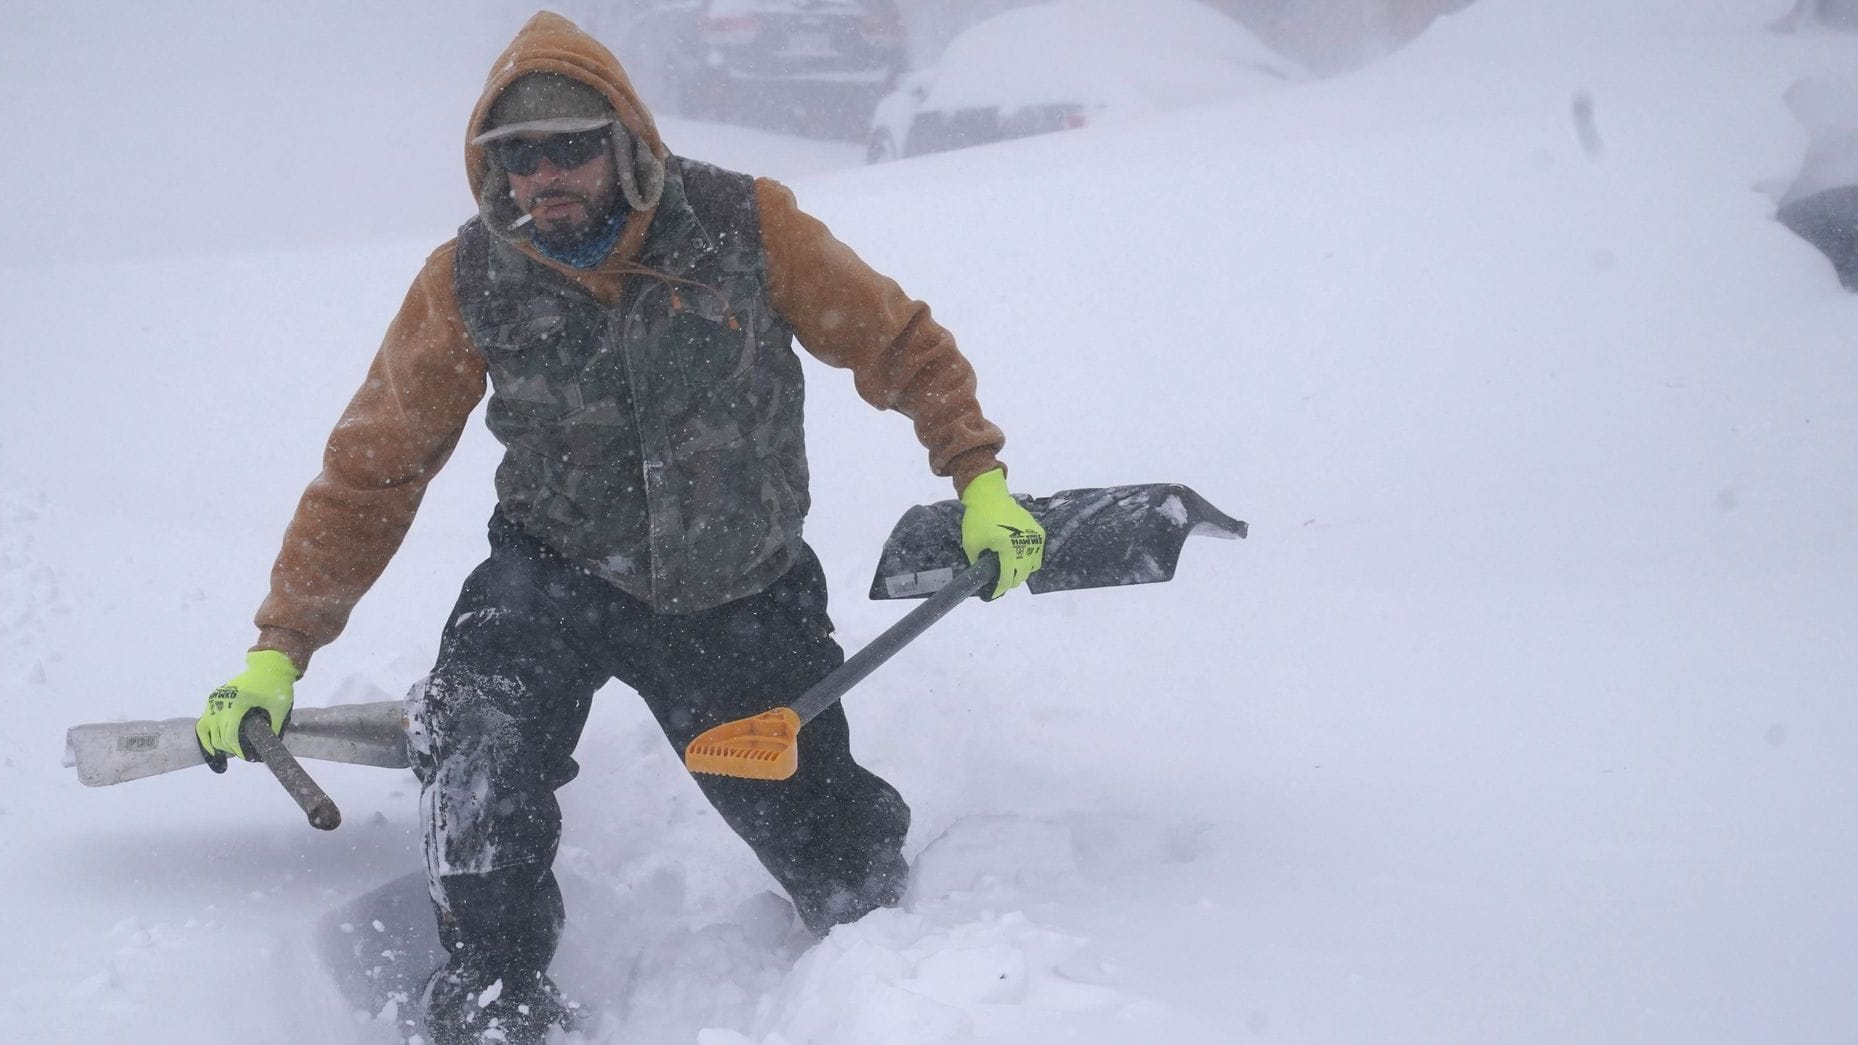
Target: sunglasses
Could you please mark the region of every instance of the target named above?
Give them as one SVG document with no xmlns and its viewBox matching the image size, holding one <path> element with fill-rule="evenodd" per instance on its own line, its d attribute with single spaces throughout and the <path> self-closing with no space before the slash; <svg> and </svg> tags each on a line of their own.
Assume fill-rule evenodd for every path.
<svg viewBox="0 0 1858 1045">
<path fill-rule="evenodd" d="M 541 161 L 545 156 L 557 170 L 567 171 L 580 167 L 600 154 L 608 146 L 609 136 L 605 130 L 551 136 L 538 141 L 507 139 L 494 144 L 499 164 L 509 173 L 520 176 L 531 176 L 539 169 Z"/>
</svg>

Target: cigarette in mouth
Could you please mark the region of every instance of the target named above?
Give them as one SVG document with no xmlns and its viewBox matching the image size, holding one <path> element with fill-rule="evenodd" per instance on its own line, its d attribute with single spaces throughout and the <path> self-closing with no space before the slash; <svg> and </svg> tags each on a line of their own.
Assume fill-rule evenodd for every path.
<svg viewBox="0 0 1858 1045">
<path fill-rule="evenodd" d="M 508 231 L 513 231 L 519 229 L 533 220 L 533 213 L 525 213 L 508 226 Z"/>
</svg>

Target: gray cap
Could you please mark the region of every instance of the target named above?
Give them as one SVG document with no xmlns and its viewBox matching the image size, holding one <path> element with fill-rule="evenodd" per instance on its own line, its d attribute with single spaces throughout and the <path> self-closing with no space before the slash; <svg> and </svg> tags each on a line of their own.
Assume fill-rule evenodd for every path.
<svg viewBox="0 0 1858 1045">
<path fill-rule="evenodd" d="M 523 75 L 505 88 L 491 105 L 485 121 L 485 130 L 472 140 L 472 144 L 481 145 L 514 135 L 528 133 L 571 133 L 597 129 L 614 123 L 618 119 L 603 94 L 595 88 L 578 80 L 556 73 L 540 72 Z"/>
</svg>

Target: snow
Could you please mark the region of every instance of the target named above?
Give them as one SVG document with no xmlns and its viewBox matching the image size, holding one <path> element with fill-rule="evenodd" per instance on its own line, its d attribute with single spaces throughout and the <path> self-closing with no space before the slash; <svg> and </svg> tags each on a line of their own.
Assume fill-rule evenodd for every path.
<svg viewBox="0 0 1858 1045">
<path fill-rule="evenodd" d="M 1068 102 L 1108 107 L 1117 117 L 1232 98 L 1280 87 L 1303 75 L 1291 61 L 1272 51 L 1244 27 L 1194 0 L 1149 0 L 1140 7 L 1116 0 L 1055 0 L 1005 11 L 956 35 L 940 59 L 924 107 L 952 112 L 967 108 L 997 106 L 1008 111 L 1020 106 Z"/>
<path fill-rule="evenodd" d="M 1798 175 L 1779 200 L 1782 205 L 1804 199 L 1821 192 L 1858 184 L 1858 76 L 1847 70 L 1842 75 L 1809 77 L 1791 85 L 1785 96 L 1790 110 L 1811 138 Z"/>
<path fill-rule="evenodd" d="M 1858 1032 L 1857 747 L 1858 308 L 1819 255 L 1774 222 L 1767 187 L 1792 178 L 1807 142 L 1782 95 L 1798 79 L 1851 67 L 1858 37 L 1764 32 L 1786 0 L 1482 0 L 1398 54 L 1349 76 L 1128 124 L 863 169 L 858 148 L 665 121 L 666 140 L 693 155 L 780 176 L 849 243 L 936 308 L 978 366 L 983 402 L 1007 430 L 1016 490 L 1181 481 L 1253 527 L 1247 542 L 1190 541 L 1174 582 L 963 606 L 847 696 L 859 754 L 913 802 L 908 901 L 806 947 L 747 850 L 720 826 L 640 706 L 619 686 L 603 692 L 580 748 L 559 867 L 570 915 L 558 979 L 602 1015 L 589 1040 L 772 1045 L 888 1042 L 1713 1043 L 1849 1041 Z M 340 831 L 315 833 L 257 766 L 85 790 L 58 764 L 67 725 L 187 714 L 237 666 L 283 524 L 420 260 L 467 214 L 457 125 L 515 19 L 457 15 L 437 33 L 402 12 L 351 33 L 262 19 L 25 7 L 0 36 L 8 97 L 32 98 L 61 60 L 89 80 L 13 114 L 24 155 L 0 172 L 18 206 L 0 299 L 10 320 L 0 423 L 0 1039 L 149 1043 L 393 1041 L 392 1016 L 347 1010 L 309 943 L 326 912 L 419 867 L 415 786 L 405 772 L 311 764 L 346 815 Z M 459 583 L 480 557 L 495 447 L 474 424 L 386 575 L 299 690 L 309 705 L 397 698 L 427 669 Z M 881 538 L 907 505 L 948 496 L 900 419 L 867 409 L 841 374 L 814 367 L 809 411 L 816 503 L 809 534 L 833 582 L 841 641 L 859 647 L 904 609 L 862 600 Z M 1584 152 L 1570 102 L 1585 91 L 1602 149 Z M 179 102 L 223 98 L 241 119 L 206 119 Z M 364 72 L 394 54 L 432 78 Z M 242 96 L 213 77 L 271 68 Z M 361 159 L 394 191 L 356 189 Z"/>
</svg>

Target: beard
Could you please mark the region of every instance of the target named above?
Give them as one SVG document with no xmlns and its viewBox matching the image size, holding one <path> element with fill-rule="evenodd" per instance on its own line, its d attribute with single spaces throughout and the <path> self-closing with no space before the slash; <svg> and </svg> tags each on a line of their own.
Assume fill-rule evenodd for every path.
<svg viewBox="0 0 1858 1045">
<path fill-rule="evenodd" d="M 529 205 L 531 210 L 547 202 L 572 201 L 581 204 L 581 214 L 579 218 L 540 219 L 535 222 L 535 237 L 553 244 L 571 246 L 591 235 L 604 226 L 609 207 L 598 206 L 594 201 L 577 193 L 561 190 L 556 190 L 534 196 Z"/>
<path fill-rule="evenodd" d="M 587 268 L 599 262 L 612 248 L 631 210 L 616 191 L 609 200 L 591 200 L 569 190 L 553 189 L 531 199 L 530 206 L 535 208 L 549 201 L 572 200 L 580 203 L 581 218 L 575 219 L 537 219 L 531 227 L 531 242 L 547 256 L 580 268 Z"/>
<path fill-rule="evenodd" d="M 577 255 L 605 237 L 611 229 L 611 220 L 609 216 L 604 220 L 578 223 L 566 228 L 537 228 L 531 239 L 547 253 L 558 257 Z"/>
</svg>

